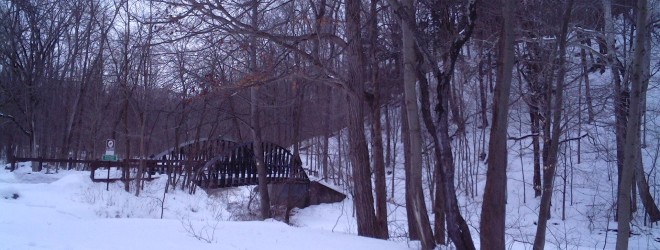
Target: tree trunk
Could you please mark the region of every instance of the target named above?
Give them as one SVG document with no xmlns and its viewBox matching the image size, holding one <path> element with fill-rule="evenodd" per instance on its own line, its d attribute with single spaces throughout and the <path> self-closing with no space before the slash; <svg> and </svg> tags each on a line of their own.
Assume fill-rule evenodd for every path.
<svg viewBox="0 0 660 250">
<path fill-rule="evenodd" d="M 251 122 L 253 141 L 253 151 L 258 177 L 258 185 L 260 197 L 260 210 L 262 219 L 267 219 L 271 217 L 270 206 L 270 199 L 268 191 L 267 176 L 267 170 L 264 161 L 264 155 L 262 147 L 261 133 L 258 104 L 259 102 L 258 87 L 251 87 Z"/>
<path fill-rule="evenodd" d="M 128 85 L 129 75 L 129 39 L 130 29 L 128 24 L 126 28 L 127 30 L 125 36 L 123 66 L 123 84 L 122 88 L 124 100 L 123 101 L 123 122 L 125 146 L 125 153 L 124 157 L 125 163 L 124 170 L 122 171 L 124 180 L 124 187 L 126 192 L 130 192 L 130 173 L 127 160 L 131 158 L 131 152 L 129 132 L 129 104 L 131 93 L 130 89 Z"/>
<path fill-rule="evenodd" d="M 497 67 L 497 81 L 493 98 L 493 111 L 492 124 L 489 142 L 488 165 L 484 195 L 481 216 L 480 229 L 481 249 L 505 249 L 505 236 L 507 169 L 507 138 L 509 99 L 514 57 L 514 45 L 513 16 L 515 5 L 514 0 L 503 0 L 502 9 L 503 22 L 501 28 L 501 34 Z"/>
<path fill-rule="evenodd" d="M 542 193 L 541 172 L 541 153 L 540 144 L 539 140 L 540 126 L 538 106 L 534 106 L 533 103 L 530 107 L 531 132 L 533 135 L 532 139 L 533 151 L 533 186 L 535 193 L 535 197 L 539 197 Z"/>
<path fill-rule="evenodd" d="M 637 186 L 641 200 L 646 212 L 649 216 L 651 222 L 655 222 L 660 221 L 660 211 L 655 203 L 653 198 L 650 192 L 650 188 L 647 179 L 647 177 L 644 171 L 642 156 L 642 144 L 641 131 L 637 131 L 637 135 L 641 145 L 636 148 L 637 154 L 637 163 L 635 166 L 635 173 L 634 180 L 636 180 Z M 645 76 L 643 80 L 641 100 L 640 109 L 640 124 L 642 123 L 641 116 L 644 115 L 646 108 L 646 100 L 648 85 L 648 83 L 650 76 Z M 650 69 L 650 55 L 648 53 L 644 55 L 643 64 L 644 69 Z M 650 42 L 646 41 L 646 50 L 650 52 Z"/>
<path fill-rule="evenodd" d="M 655 222 L 660 221 L 660 211 L 655 203 L 653 198 L 650 192 L 650 188 L 648 183 L 646 177 L 643 166 L 643 162 L 641 156 L 641 147 L 635 148 L 637 155 L 637 164 L 635 164 L 635 169 L 634 178 L 636 181 L 637 187 L 639 190 L 639 195 L 646 212 L 649 216 L 650 222 Z"/>
<path fill-rule="evenodd" d="M 480 111 L 479 111 L 481 119 L 481 123 L 478 128 L 486 128 L 489 124 L 487 116 L 487 88 L 484 77 L 485 71 L 485 63 L 482 59 L 478 65 L 478 73 L 479 87 L 480 107 Z"/>
<path fill-rule="evenodd" d="M 401 139 L 403 144 L 404 164 L 404 176 L 410 176 L 411 164 L 410 142 L 409 138 L 410 134 L 409 129 L 407 118 L 407 113 L 405 103 L 405 99 L 401 99 L 401 125 L 402 123 L 401 132 Z M 417 224 L 413 206 L 406 206 L 406 210 L 408 231 L 408 236 L 410 240 L 418 240 L 420 239 L 417 227 L 416 226 Z M 409 192 L 407 188 L 406 191 L 405 200 L 406 204 L 413 204 L 412 195 L 408 195 Z M 405 187 L 409 187 L 410 185 L 411 178 L 404 178 Z M 394 183 L 392 180 L 392 184 Z"/>
<path fill-rule="evenodd" d="M 584 76 L 585 90 L 585 95 L 587 108 L 588 118 L 588 124 L 592 124 L 594 120 L 594 114 L 593 107 L 592 103 L 593 103 L 591 94 L 590 85 L 589 72 L 586 57 L 586 53 L 585 49 L 581 49 L 580 54 L 582 66 Z"/>
<path fill-rule="evenodd" d="M 408 25 L 402 25 L 402 32 L 403 80 L 406 112 L 409 129 L 410 155 L 410 169 L 405 179 L 411 179 L 406 182 L 406 195 L 411 197 L 412 204 L 407 203 L 406 206 L 412 206 L 412 211 L 415 218 L 415 226 L 422 245 L 422 249 L 432 249 L 436 246 L 431 229 L 423 194 L 422 183 L 422 148 L 421 128 L 419 120 L 416 87 L 417 74 L 416 69 L 417 61 L 417 57 L 415 53 L 415 43 L 413 39 L 413 33 Z M 414 15 L 414 8 L 411 0 L 405 0 L 401 2 L 404 7 L 404 11 L 409 11 L 408 15 Z"/>
<path fill-rule="evenodd" d="M 270 204 L 270 199 L 268 191 L 267 176 L 267 170 L 264 161 L 264 155 L 262 145 L 262 140 L 259 107 L 259 86 L 254 86 L 250 88 L 250 102 L 251 126 L 253 141 L 253 153 L 257 170 L 258 178 L 258 186 L 260 198 L 260 210 L 262 219 L 267 219 L 271 217 Z M 256 36 L 251 36 L 250 57 L 249 59 L 251 72 L 257 73 L 257 40 Z M 258 29 L 258 15 L 259 1 L 253 0 L 251 8 L 251 24 L 254 29 Z"/>
<path fill-rule="evenodd" d="M 621 183 L 621 175 L 624 158 L 623 155 L 627 115 L 627 102 L 625 96 L 629 95 L 623 89 L 619 66 L 615 63 L 615 49 L 614 26 L 611 10 L 612 4 L 612 0 L 603 0 L 604 24 L 605 42 L 607 49 L 606 61 L 611 71 L 614 84 L 613 88 L 614 96 L 615 132 L 616 136 L 617 178 L 617 198 L 620 189 L 618 187 Z M 618 220 L 618 209 L 615 213 L 615 220 Z"/>
<path fill-rule="evenodd" d="M 347 60 L 347 78 L 349 82 L 348 86 L 349 88 L 347 96 L 348 102 L 349 123 L 348 127 L 351 152 L 354 194 L 354 203 L 356 208 L 358 235 L 377 238 L 382 235 L 379 231 L 377 218 L 374 212 L 374 203 L 369 154 L 366 138 L 364 131 L 364 113 L 365 103 L 364 99 L 365 69 L 363 49 L 361 42 L 361 20 L 360 16 L 361 8 L 361 1 L 357 0 L 347 0 L 345 4 L 347 44 L 348 44 L 346 60 Z"/>
<path fill-rule="evenodd" d="M 451 145 L 451 139 L 449 136 L 449 123 L 448 104 L 450 79 L 440 74 L 436 74 L 439 83 L 437 92 L 439 101 L 436 110 L 439 119 L 438 126 L 438 131 L 440 144 L 441 158 L 440 162 L 443 167 L 440 168 L 441 172 L 445 202 L 445 209 L 447 224 L 447 230 L 450 238 L 458 250 L 471 250 L 475 249 L 471 234 L 466 222 L 460 213 L 456 193 L 454 182 L 455 169 Z"/>
<path fill-rule="evenodd" d="M 636 171 L 634 170 L 640 168 L 637 159 L 640 155 L 637 148 L 640 147 L 639 133 L 640 129 L 641 106 L 643 98 L 645 87 L 648 83 L 649 72 L 644 61 L 646 56 L 651 52 L 647 50 L 648 36 L 647 18 L 648 16 L 648 0 L 638 0 L 636 10 L 636 21 L 637 35 L 636 37 L 633 58 L 631 84 L 629 119 L 626 128 L 625 146 L 623 150 L 624 161 L 622 168 L 617 202 L 618 212 L 616 250 L 623 250 L 628 249 L 628 242 L 630 234 L 631 206 L 630 202 L 632 182 Z M 640 172 L 638 169 L 639 175 L 643 175 L 643 168 Z"/>
<path fill-rule="evenodd" d="M 388 222 L 387 215 L 387 193 L 385 171 L 384 151 L 382 134 L 381 111 L 381 87 L 382 83 L 379 78 L 379 67 L 376 56 L 376 47 L 378 35 L 377 4 L 378 0 L 371 0 L 370 5 L 371 16 L 368 21 L 369 23 L 369 38 L 372 45 L 369 50 L 371 67 L 371 83 L 373 86 L 374 92 L 370 102 L 372 122 L 371 126 L 372 136 L 372 153 L 374 164 L 374 178 L 376 201 L 376 217 L 379 229 L 380 238 L 385 239 L 389 238 Z"/>
<path fill-rule="evenodd" d="M 543 187 L 540 204 L 536 234 L 533 246 L 533 250 L 539 250 L 544 249 L 547 226 L 547 222 L 550 217 L 550 208 L 554 184 L 554 179 L 556 170 L 557 158 L 559 148 L 561 131 L 561 121 L 563 105 L 563 98 L 564 80 L 566 73 L 565 63 L 566 59 L 565 57 L 567 44 L 568 28 L 572 13 L 574 0 L 569 0 L 563 16 L 560 33 L 558 34 L 559 40 L 557 55 L 559 58 L 557 68 L 558 72 L 557 77 L 557 81 L 553 90 L 551 81 L 546 89 L 548 95 L 547 99 L 550 100 L 554 97 L 554 101 L 547 102 L 546 113 L 546 121 L 544 137 L 548 138 L 544 144 L 544 162 Z M 552 102 L 555 106 L 550 106 Z"/>
<path fill-rule="evenodd" d="M 437 129 L 433 121 L 430 109 L 430 99 L 428 81 L 426 77 L 419 67 L 417 69 L 417 77 L 420 82 L 420 100 L 422 117 L 428 132 L 432 139 L 435 164 L 433 181 L 435 186 L 434 201 L 433 207 L 435 239 L 436 243 L 444 245 L 446 244 L 446 238 L 444 202 L 445 198 L 443 192 L 444 188 L 442 182 L 443 178 L 442 174 L 444 173 L 441 169 L 442 166 L 440 162 L 441 157 L 440 146 L 437 133 Z"/>
</svg>

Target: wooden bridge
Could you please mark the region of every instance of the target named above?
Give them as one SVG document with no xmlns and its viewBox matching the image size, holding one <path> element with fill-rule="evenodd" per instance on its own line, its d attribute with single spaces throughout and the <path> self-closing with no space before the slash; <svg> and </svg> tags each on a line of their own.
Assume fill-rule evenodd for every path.
<svg viewBox="0 0 660 250">
<path fill-rule="evenodd" d="M 10 157 L 11 169 L 15 169 L 17 162 L 31 161 L 39 172 L 45 163 L 51 163 L 45 166 L 58 166 L 69 169 L 90 170 L 90 178 L 95 182 L 106 182 L 109 190 L 109 182 L 123 181 L 128 191 L 129 181 L 136 180 L 144 181 L 158 178 L 163 174 L 167 174 L 168 184 L 165 188 L 175 188 L 179 187 L 194 193 L 197 187 L 208 189 L 249 185 L 258 185 L 258 177 L 253 150 L 253 143 L 249 142 L 241 144 L 231 141 L 220 139 L 208 140 L 204 139 L 185 143 L 167 150 L 148 159 L 126 159 L 115 162 L 111 161 L 64 159 L 26 158 Z M 267 175 L 267 181 L 269 185 L 269 191 L 272 204 L 301 207 L 324 203 L 337 202 L 342 200 L 347 196 L 321 183 L 310 181 L 302 166 L 300 159 L 292 155 L 290 151 L 276 144 L 265 142 L 262 146 Z"/>
<path fill-rule="evenodd" d="M 144 170 L 140 179 L 147 180 L 159 177 L 155 174 L 167 174 L 170 178 L 172 184 L 176 185 L 179 179 L 183 179 L 182 184 L 192 182 L 201 188 L 215 188 L 250 185 L 258 185 L 258 177 L 253 150 L 253 143 L 249 142 L 241 144 L 231 141 L 220 139 L 209 140 L 203 139 L 182 144 L 176 148 L 171 148 L 148 159 L 127 159 L 117 162 L 94 160 L 29 158 L 11 157 L 12 166 L 21 161 L 30 161 L 38 163 L 40 167 L 44 163 L 52 163 L 70 166 L 77 164 L 83 164 L 91 171 L 90 178 L 96 182 L 108 182 L 133 180 L 138 178 L 135 174 L 140 166 L 144 166 Z M 300 159 L 293 156 L 290 151 L 278 145 L 263 141 L 262 146 L 266 168 L 268 183 L 293 183 L 308 184 L 310 181 L 302 166 Z M 122 173 L 118 176 L 111 174 L 111 170 L 114 166 Z"/>
<path fill-rule="evenodd" d="M 248 142 L 237 146 L 233 149 L 224 154 L 215 157 L 205 163 L 201 168 L 197 169 L 195 177 L 197 185 L 204 188 L 214 188 L 235 186 L 252 185 L 258 184 L 258 175 L 254 155 L 252 142 Z M 264 163 L 266 167 L 267 177 L 268 183 L 309 183 L 309 179 L 302 167 L 300 159 L 296 158 L 286 149 L 278 145 L 271 143 L 262 143 L 262 147 L 264 154 Z"/>
</svg>

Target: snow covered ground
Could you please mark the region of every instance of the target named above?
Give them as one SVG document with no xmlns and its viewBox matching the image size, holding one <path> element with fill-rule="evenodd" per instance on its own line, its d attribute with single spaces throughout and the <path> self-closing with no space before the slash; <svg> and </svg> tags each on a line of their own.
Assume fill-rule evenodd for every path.
<svg viewBox="0 0 660 250">
<path fill-rule="evenodd" d="M 32 173 L 29 165 L 23 164 L 15 173 L 0 169 L 0 249 L 231 249 L 419 249 L 419 242 L 409 242 L 407 238 L 403 170 L 399 161 L 397 167 L 387 178 L 390 241 L 358 237 L 351 198 L 339 203 L 318 205 L 294 210 L 290 226 L 276 220 L 262 221 L 240 221 L 255 217 L 258 202 L 254 200 L 253 187 L 232 188 L 211 193 L 211 198 L 201 189 L 194 196 L 180 190 L 171 191 L 164 195 L 165 177 L 147 183 L 140 197 L 124 192 L 122 183 L 109 184 L 107 192 L 105 183 L 91 183 L 88 172 L 62 171 L 56 174 Z M 582 163 L 578 164 L 563 157 L 558 172 L 553 198 L 552 217 L 548 225 L 546 249 L 614 249 L 616 237 L 616 223 L 613 218 L 614 185 L 616 172 L 614 163 L 600 160 L 602 152 L 585 144 Z M 520 151 L 520 145 L 512 141 L 509 145 L 509 154 L 506 237 L 508 249 L 530 249 L 535 234 L 539 203 L 531 188 L 531 157 L 528 150 Z M 473 239 L 479 248 L 478 230 L 485 173 L 483 162 L 479 162 L 474 196 L 468 194 L 462 185 L 458 195 L 461 211 L 470 226 Z M 643 213 L 638 212 L 633 219 L 633 234 L 630 239 L 630 249 L 660 249 L 660 230 L 655 226 L 644 226 Z M 566 201 L 565 220 L 561 219 L 564 197 Z M 424 178 L 425 191 L 429 197 L 428 178 Z M 569 182 L 564 196 L 564 175 Z M 645 160 L 654 158 L 651 151 Z M 605 134 L 601 131 L 589 131 L 595 134 Z M 658 145 L 652 144 L 648 149 L 656 149 Z M 453 249 L 441 245 L 438 249 Z M 654 161 L 644 165 L 656 166 Z M 431 201 L 427 200 L 427 205 L 430 211 Z M 651 176 L 655 179 L 655 167 Z M 340 185 L 337 189 L 347 188 Z"/>
<path fill-rule="evenodd" d="M 356 236 L 345 232 L 354 232 L 355 223 L 351 218 L 352 204 L 348 202 L 310 207 L 299 211 L 293 219 L 295 227 L 274 220 L 264 221 L 238 221 L 240 213 L 230 208 L 238 207 L 249 199 L 250 188 L 236 188 L 211 197 L 201 190 L 192 196 L 180 190 L 168 192 L 163 203 L 164 178 L 149 182 L 139 198 L 124 191 L 121 183 L 110 184 L 107 192 L 105 183 L 92 183 L 89 178 L 89 172 L 61 171 L 57 174 L 31 173 L 29 166 L 22 166 L 14 172 L 0 169 L 0 249 L 199 249 L 333 249 L 410 249 L 405 242 L 385 241 Z M 161 220 L 161 203 L 163 215 Z"/>
</svg>

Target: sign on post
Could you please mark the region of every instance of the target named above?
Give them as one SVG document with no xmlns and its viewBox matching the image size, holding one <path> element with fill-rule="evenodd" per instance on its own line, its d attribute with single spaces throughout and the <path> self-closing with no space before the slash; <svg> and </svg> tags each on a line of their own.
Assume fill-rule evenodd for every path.
<svg viewBox="0 0 660 250">
<path fill-rule="evenodd" d="M 115 140 L 113 139 L 107 139 L 106 142 L 106 149 L 105 153 L 102 158 L 103 161 L 117 161 L 117 157 L 115 154 Z"/>
</svg>

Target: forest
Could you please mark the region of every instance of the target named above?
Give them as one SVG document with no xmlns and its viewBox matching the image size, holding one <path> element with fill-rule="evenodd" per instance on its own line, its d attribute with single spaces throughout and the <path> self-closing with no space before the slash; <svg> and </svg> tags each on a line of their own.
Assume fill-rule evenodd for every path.
<svg viewBox="0 0 660 250">
<path fill-rule="evenodd" d="M 143 159 L 186 142 L 218 137 L 239 142 L 270 142 L 284 147 L 303 160 L 308 173 L 350 191 L 359 235 L 383 239 L 402 237 L 420 242 L 421 249 L 434 249 L 444 245 L 459 249 L 504 249 L 513 241 L 521 241 L 534 249 L 555 248 L 547 245 L 550 219 L 571 220 L 565 214 L 581 197 L 592 201 L 590 212 L 582 217 L 616 235 L 616 249 L 629 249 L 628 235 L 638 228 L 651 228 L 659 220 L 660 183 L 656 183 L 656 166 L 660 153 L 660 67 L 660 1 L 656 0 L 149 0 L 5 0 L 0 3 L 0 146 L 2 162 L 15 156 L 72 159 L 99 159 L 105 150 L 106 139 L 115 139 L 119 159 Z M 510 224 L 512 191 L 523 192 L 521 202 L 533 202 L 535 235 L 522 239 L 514 235 L 517 227 Z M 405 206 L 407 227 L 402 233 L 391 225 L 389 206 Z M 398 178 L 405 182 L 405 201 L 394 201 L 394 180 Z M 270 217 L 270 210 L 262 203 L 262 219 Z M 602 192 L 606 198 L 583 193 Z"/>
</svg>

